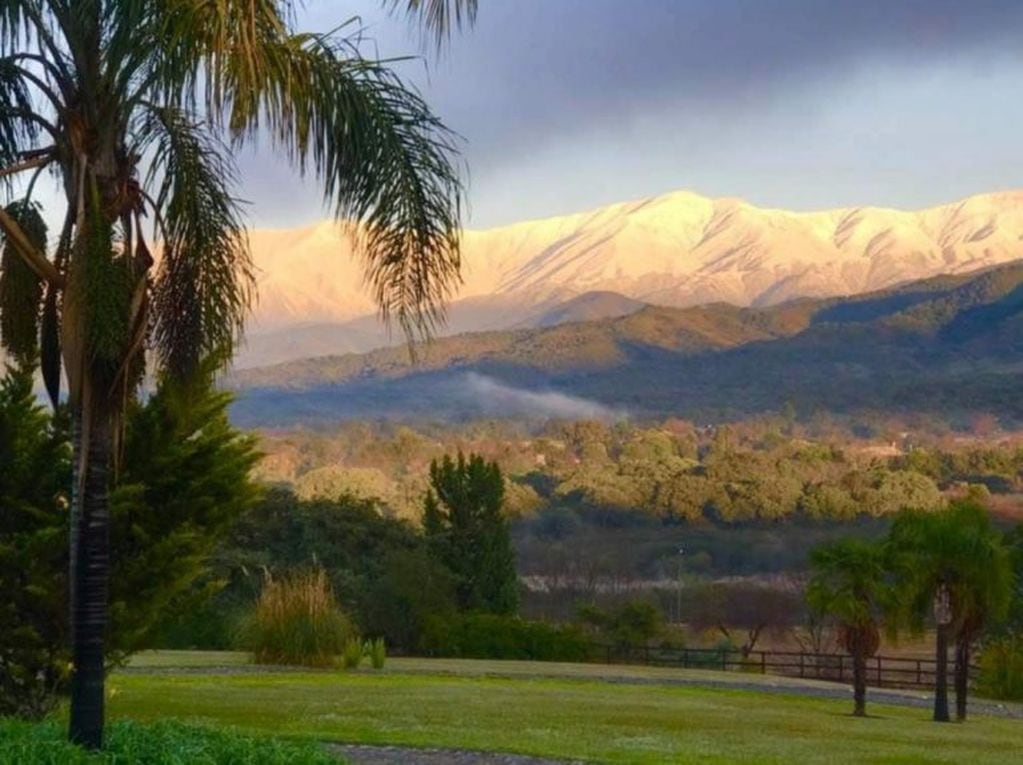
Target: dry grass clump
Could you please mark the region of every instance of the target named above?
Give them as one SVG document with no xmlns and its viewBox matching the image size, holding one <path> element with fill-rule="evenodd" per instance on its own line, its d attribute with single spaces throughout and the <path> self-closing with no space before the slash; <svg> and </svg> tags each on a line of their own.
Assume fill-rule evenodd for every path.
<svg viewBox="0 0 1023 765">
<path fill-rule="evenodd" d="M 326 573 L 322 569 L 297 573 L 278 579 L 268 578 L 261 595 L 241 630 L 243 648 L 250 650 L 256 663 L 317 667 L 335 666 L 346 645 L 358 636 L 352 621 L 342 610 L 335 599 Z"/>
</svg>

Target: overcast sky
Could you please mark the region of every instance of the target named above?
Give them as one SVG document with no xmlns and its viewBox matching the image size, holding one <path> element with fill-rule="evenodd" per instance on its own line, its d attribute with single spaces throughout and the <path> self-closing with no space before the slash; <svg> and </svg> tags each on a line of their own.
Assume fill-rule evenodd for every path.
<svg viewBox="0 0 1023 765">
<path fill-rule="evenodd" d="M 1023 1 L 1014 0 L 481 0 L 477 26 L 455 36 L 439 59 L 404 19 L 387 18 L 377 0 L 308 0 L 298 22 L 304 29 L 325 30 L 358 13 L 368 39 L 364 53 L 386 57 L 415 53 L 424 58 L 400 66 L 447 123 L 465 138 L 464 154 L 470 168 L 470 226 L 481 228 L 680 189 L 716 196 L 739 196 L 759 205 L 803 209 L 869 204 L 914 208 L 953 200 L 976 192 L 1023 187 Z M 262 146 L 241 159 L 254 224 L 293 225 L 320 219 L 324 213 L 313 184 L 302 184 Z"/>
</svg>

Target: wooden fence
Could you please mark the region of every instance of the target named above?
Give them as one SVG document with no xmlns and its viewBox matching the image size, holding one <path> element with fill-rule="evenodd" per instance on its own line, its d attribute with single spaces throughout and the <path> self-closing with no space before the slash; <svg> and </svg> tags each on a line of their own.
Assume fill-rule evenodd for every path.
<svg viewBox="0 0 1023 765">
<path fill-rule="evenodd" d="M 655 666 L 712 669 L 723 671 L 733 670 L 846 683 L 851 682 L 853 673 L 852 657 L 846 654 L 812 653 L 789 651 L 752 651 L 744 655 L 741 650 L 613 646 L 594 645 L 594 659 L 608 663 L 641 664 Z M 936 663 L 935 659 L 915 658 L 877 655 L 867 659 L 867 684 L 877 688 L 928 689 L 934 687 Z M 949 658 L 949 683 L 951 679 L 953 663 Z M 977 668 L 971 666 L 971 676 Z"/>
</svg>

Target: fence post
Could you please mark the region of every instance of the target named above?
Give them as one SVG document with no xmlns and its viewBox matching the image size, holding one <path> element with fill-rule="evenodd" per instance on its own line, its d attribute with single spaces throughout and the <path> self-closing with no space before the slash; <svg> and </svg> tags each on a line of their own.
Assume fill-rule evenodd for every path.
<svg viewBox="0 0 1023 765">
<path fill-rule="evenodd" d="M 844 659 L 844 655 L 839 654 L 839 673 L 838 682 L 843 682 Z"/>
<path fill-rule="evenodd" d="M 922 685 L 921 666 L 921 662 L 918 658 L 916 661 L 916 682 L 917 686 Z"/>
<path fill-rule="evenodd" d="M 760 652 L 761 658 L 761 674 L 764 675 L 766 674 L 766 652 L 762 651 Z"/>
<path fill-rule="evenodd" d="M 688 649 L 684 648 L 682 649 L 683 663 L 683 667 L 687 670 L 689 667 L 689 661 L 688 659 L 689 653 Z"/>
<path fill-rule="evenodd" d="M 805 676 L 804 659 L 804 653 L 800 652 L 799 656 L 799 660 L 800 678 L 802 678 Z"/>
<path fill-rule="evenodd" d="M 880 656 L 876 656 L 877 670 L 877 687 L 883 687 L 882 670 L 882 661 Z"/>
<path fill-rule="evenodd" d="M 727 671 L 727 649 L 721 649 L 721 671 Z"/>
</svg>

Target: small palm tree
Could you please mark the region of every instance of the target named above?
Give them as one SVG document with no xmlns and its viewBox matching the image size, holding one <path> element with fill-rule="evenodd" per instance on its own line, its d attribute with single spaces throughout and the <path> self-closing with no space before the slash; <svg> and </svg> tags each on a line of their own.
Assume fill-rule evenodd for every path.
<svg viewBox="0 0 1023 765">
<path fill-rule="evenodd" d="M 849 538 L 837 541 L 817 548 L 811 554 L 812 576 L 807 588 L 807 604 L 818 613 L 831 616 L 838 621 L 840 642 L 853 659 L 854 716 L 866 716 L 866 660 L 877 652 L 880 641 L 880 616 L 886 596 L 886 571 L 880 546 L 862 540 Z"/>
<path fill-rule="evenodd" d="M 919 631 L 932 613 L 936 624 L 936 678 L 934 720 L 949 721 L 947 681 L 949 643 L 955 646 L 955 684 L 957 720 L 966 719 L 970 659 L 972 648 L 985 626 L 1004 617 L 1011 600 L 1013 576 L 1009 553 L 1000 533 L 992 529 L 987 511 L 972 499 L 951 503 L 946 509 L 936 512 L 905 510 L 897 517 L 890 532 L 888 543 L 896 574 L 897 603 L 900 621 Z"/>
<path fill-rule="evenodd" d="M 313 174 L 322 185 L 326 202 L 338 218 L 356 220 L 368 277 L 384 319 L 394 318 L 408 334 L 427 333 L 441 317 L 442 302 L 458 279 L 460 186 L 452 137 L 419 97 L 382 63 L 362 57 L 345 24 L 329 34 L 297 33 L 291 0 L 0 0 L 0 182 L 12 198 L 15 177 L 26 173 L 23 196 L 0 208 L 3 255 L 0 289 L 0 336 L 7 351 L 20 361 L 40 358 L 45 385 L 56 403 L 63 373 L 73 420 L 75 462 L 71 538 L 73 664 L 70 733 L 72 740 L 96 749 L 102 742 L 109 549 L 109 490 L 116 468 L 124 408 L 142 378 L 147 357 L 168 374 L 187 378 L 204 357 L 229 359 L 252 296 L 252 276 L 230 148 L 262 134 L 303 173 Z M 413 14 L 438 36 L 475 12 L 475 0 L 386 0 L 383 5 Z M 66 199 L 63 224 L 51 241 L 32 193 L 43 172 L 55 177 Z"/>
</svg>

